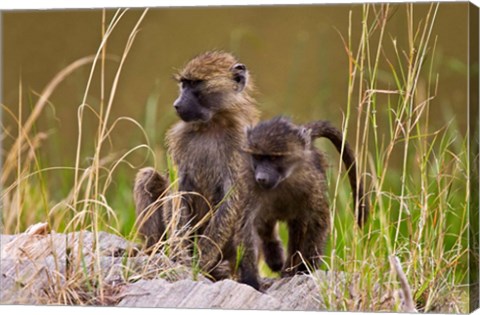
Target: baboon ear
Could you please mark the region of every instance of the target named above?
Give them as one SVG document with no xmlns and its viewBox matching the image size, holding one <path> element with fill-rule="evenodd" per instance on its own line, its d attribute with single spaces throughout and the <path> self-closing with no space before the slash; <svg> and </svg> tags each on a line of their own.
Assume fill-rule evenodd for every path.
<svg viewBox="0 0 480 315">
<path fill-rule="evenodd" d="M 233 79 L 235 82 L 235 90 L 238 92 L 242 92 L 245 87 L 247 83 L 248 75 L 248 71 L 245 65 L 241 63 L 236 63 L 238 64 L 233 65 L 231 69 L 231 70 L 233 74 Z"/>
<path fill-rule="evenodd" d="M 308 129 L 304 127 L 302 127 L 301 129 L 300 127 L 298 134 L 305 146 L 305 148 L 309 148 L 311 144 L 311 129 Z"/>
</svg>

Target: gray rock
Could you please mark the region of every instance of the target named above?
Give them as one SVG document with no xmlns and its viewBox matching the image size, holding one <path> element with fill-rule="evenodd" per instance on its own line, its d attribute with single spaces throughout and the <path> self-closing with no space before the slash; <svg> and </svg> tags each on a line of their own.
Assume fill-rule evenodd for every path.
<svg viewBox="0 0 480 315">
<path fill-rule="evenodd" d="M 283 306 L 282 309 L 289 310 L 302 310 L 306 311 L 315 310 L 324 310 L 325 306 L 319 294 L 320 291 L 316 282 L 325 277 L 325 273 L 321 271 L 317 271 L 315 275 L 297 275 L 291 278 L 284 278 L 277 281 L 266 291 L 267 294 L 281 301 Z"/>
<path fill-rule="evenodd" d="M 202 308 L 241 309 L 270 310 L 326 310 L 321 298 L 315 281 L 317 276 L 324 277 L 324 272 L 318 272 L 315 276 L 305 275 L 298 275 L 292 278 L 287 278 L 274 281 L 273 285 L 264 293 L 257 291 L 251 287 L 231 280 L 225 280 L 214 283 L 194 281 L 187 279 L 171 283 L 164 280 L 141 281 L 126 286 L 119 306 L 133 307 Z"/>
<path fill-rule="evenodd" d="M 147 307 L 192 308 L 246 309 L 276 310 L 281 308 L 281 303 L 277 300 L 265 294 L 263 294 L 249 286 L 230 280 L 225 280 L 213 283 L 202 282 L 189 280 L 181 280 L 173 283 L 169 283 L 164 280 L 152 280 L 148 281 L 141 281 L 127 286 L 124 292 L 124 297 L 118 305 L 129 307 Z"/>
<path fill-rule="evenodd" d="M 321 271 L 314 277 L 307 275 L 300 275 L 289 279 L 269 280 L 271 285 L 263 294 L 251 287 L 228 279 L 214 283 L 200 275 L 194 275 L 189 268 L 173 262 L 161 252 L 154 255 L 147 255 L 137 248 L 137 245 L 117 236 L 102 232 L 95 238 L 93 233 L 86 231 L 66 234 L 53 233 L 44 235 L 38 234 L 1 235 L 0 286 L 0 304 L 31 304 L 68 303 L 59 298 L 61 290 L 72 290 L 71 279 L 75 279 L 75 284 L 85 285 L 99 277 L 111 290 L 107 304 L 128 307 L 154 307 L 199 308 L 278 310 L 325 310 L 316 281 L 326 277 Z M 96 296 L 85 296 L 87 303 L 98 303 Z M 79 292 L 78 297 L 86 292 Z"/>
</svg>

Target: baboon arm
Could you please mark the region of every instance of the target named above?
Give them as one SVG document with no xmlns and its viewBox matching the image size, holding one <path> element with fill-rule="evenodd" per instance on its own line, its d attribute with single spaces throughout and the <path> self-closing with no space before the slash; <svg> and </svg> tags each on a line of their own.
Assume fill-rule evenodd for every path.
<svg viewBox="0 0 480 315">
<path fill-rule="evenodd" d="M 260 291 L 260 278 L 258 270 L 258 250 L 255 238 L 256 238 L 255 226 L 254 222 L 255 218 L 254 215 L 256 203 L 255 203 L 250 200 L 247 205 L 243 206 L 240 208 L 242 212 L 240 217 L 241 223 L 238 232 L 235 233 L 235 242 L 236 246 L 241 248 L 243 252 L 241 257 L 240 266 L 240 282 L 251 286 Z M 241 198 L 244 200 L 249 200 L 245 198 Z"/>
<path fill-rule="evenodd" d="M 214 265 L 217 261 L 217 259 L 229 238 L 233 235 L 235 223 L 238 218 L 238 209 L 234 206 L 237 199 L 236 196 L 232 196 L 229 200 L 225 201 L 218 209 L 206 228 L 203 236 L 199 241 L 198 246 L 201 253 L 200 265 L 205 271 Z"/>
<path fill-rule="evenodd" d="M 184 234 L 182 229 L 187 225 L 189 220 L 188 211 L 188 205 L 184 199 L 180 197 L 173 197 L 170 201 L 165 204 L 162 218 L 165 226 L 166 232 L 168 237 L 180 237 Z"/>
</svg>

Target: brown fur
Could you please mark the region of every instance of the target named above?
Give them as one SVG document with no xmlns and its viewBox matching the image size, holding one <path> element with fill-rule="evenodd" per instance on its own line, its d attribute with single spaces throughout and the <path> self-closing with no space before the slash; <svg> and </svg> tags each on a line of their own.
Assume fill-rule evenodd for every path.
<svg viewBox="0 0 480 315">
<path fill-rule="evenodd" d="M 134 189 L 134 198 L 136 209 L 137 223 L 140 234 L 145 238 L 147 247 L 152 247 L 161 239 L 165 231 L 165 225 L 163 221 L 162 209 L 159 198 L 164 194 L 168 186 L 168 182 L 164 177 L 159 174 L 152 168 L 143 168 L 137 174 Z"/>
<path fill-rule="evenodd" d="M 251 94 L 254 89 L 252 81 L 248 76 L 244 86 L 233 80 L 238 60 L 229 53 L 214 51 L 202 54 L 192 59 L 175 77 L 180 83 L 184 80 L 198 80 L 202 82 L 202 92 L 205 98 L 209 97 L 216 102 L 209 107 L 211 118 L 207 121 L 179 121 L 168 132 L 166 138 L 169 152 L 178 171 L 179 183 L 179 191 L 197 193 L 184 195 L 180 207 L 164 206 L 164 224 L 174 229 L 168 233 L 177 232 L 187 225 L 192 226 L 200 224 L 197 234 L 201 236 L 198 241 L 198 249 L 200 253 L 200 267 L 207 272 L 219 261 L 221 256 L 234 261 L 236 252 L 234 236 L 242 211 L 239 207 L 237 184 L 239 180 L 240 170 L 244 168 L 247 161 L 246 154 L 240 150 L 245 144 L 245 129 L 257 122 L 259 114 Z M 171 224 L 173 216 L 181 218 L 177 224 Z M 212 214 L 205 222 L 204 218 L 207 214 Z M 174 209 L 179 209 L 180 213 L 173 213 Z"/>
<path fill-rule="evenodd" d="M 245 149 L 252 157 L 251 167 L 246 170 L 244 175 L 246 208 L 250 209 L 243 224 L 242 237 L 246 250 L 244 258 L 248 264 L 245 272 L 252 278 L 259 277 L 256 265 L 257 250 L 255 244 L 256 236 L 260 238 L 262 251 L 267 264 L 273 271 L 281 271 L 285 277 L 307 269 L 303 261 L 311 268 L 317 268 L 320 264 L 330 227 L 330 215 L 326 192 L 325 160 L 323 154 L 313 146 L 312 140 L 319 137 L 326 137 L 332 141 L 340 152 L 343 139 L 341 132 L 325 121 L 311 123 L 304 127 L 295 125 L 285 118 L 277 118 L 258 125 L 248 132 L 248 141 Z M 265 189 L 258 184 L 257 174 L 262 166 L 253 162 L 254 155 L 272 165 L 274 170 L 283 170 L 286 174 L 273 188 Z M 343 158 L 351 178 L 352 189 L 356 194 L 356 173 L 353 152 L 346 142 L 344 146 Z M 282 245 L 276 230 L 277 221 L 286 221 L 289 232 L 288 252 L 285 259 Z M 364 222 L 369 211 L 363 199 L 363 187 L 361 183 L 358 190 L 361 194 L 362 206 L 359 216 L 359 224 Z"/>
</svg>

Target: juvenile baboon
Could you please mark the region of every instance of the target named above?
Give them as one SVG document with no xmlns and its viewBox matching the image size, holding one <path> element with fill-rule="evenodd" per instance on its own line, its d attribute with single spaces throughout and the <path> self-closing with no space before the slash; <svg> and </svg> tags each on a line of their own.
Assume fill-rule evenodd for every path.
<svg viewBox="0 0 480 315">
<path fill-rule="evenodd" d="M 180 219 L 176 228 L 180 229 L 186 225 L 193 226 L 205 219 L 206 215 L 214 208 L 214 214 L 201 225 L 197 232 L 200 237 L 198 241 L 198 249 L 200 253 L 200 267 L 204 270 L 208 270 L 219 261 L 220 255 L 234 262 L 236 251 L 233 238 L 242 212 L 239 208 L 238 191 L 236 185 L 239 181 L 240 172 L 248 162 L 248 157 L 241 149 L 245 144 L 245 129 L 258 121 L 259 114 L 252 95 L 254 88 L 246 66 L 242 64 L 231 54 L 219 51 L 211 51 L 198 56 L 189 61 L 184 68 L 175 75 L 180 87 L 180 93 L 173 105 L 181 120 L 168 131 L 166 138 L 169 152 L 178 170 L 179 184 L 179 192 L 195 192 L 183 196 L 179 214 L 175 213 Z M 162 180 L 160 175 L 151 168 L 140 173 L 136 180 L 135 197 L 138 217 L 142 215 L 155 198 L 159 196 L 167 180 Z M 154 206 L 155 214 L 142 225 L 141 232 L 156 241 L 164 233 L 165 227 L 171 225 L 173 206 Z M 242 277 L 241 281 L 258 288 L 258 284 Z M 163 224 L 158 223 L 163 208 Z"/>
<path fill-rule="evenodd" d="M 246 251 L 243 258 L 250 264 L 246 268 L 253 278 L 258 277 L 256 266 L 257 257 L 255 241 L 258 235 L 266 263 L 274 271 L 280 271 L 286 276 L 307 270 L 307 266 L 303 263 L 302 258 L 312 269 L 319 266 L 330 227 L 330 218 L 329 207 L 326 196 L 327 191 L 325 170 L 326 164 L 323 154 L 313 146 L 313 140 L 320 137 L 325 137 L 332 141 L 339 152 L 343 151 L 342 158 L 348 172 L 355 205 L 359 204 L 357 212 L 357 222 L 361 226 L 369 215 L 362 183 L 357 186 L 355 160 L 353 152 L 347 142 L 343 142 L 342 133 L 327 121 L 318 121 L 302 126 L 296 126 L 287 119 L 280 117 L 259 124 L 252 129 L 247 130 L 247 144 L 244 150 L 250 154 L 250 166 L 244 174 L 248 207 L 252 209 L 243 225 L 243 239 Z M 289 233 L 288 252 L 285 260 L 282 245 L 276 230 L 277 221 L 286 221 Z"/>
</svg>

